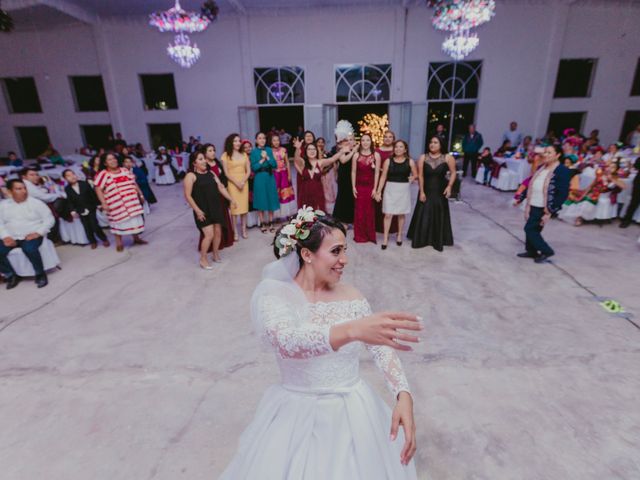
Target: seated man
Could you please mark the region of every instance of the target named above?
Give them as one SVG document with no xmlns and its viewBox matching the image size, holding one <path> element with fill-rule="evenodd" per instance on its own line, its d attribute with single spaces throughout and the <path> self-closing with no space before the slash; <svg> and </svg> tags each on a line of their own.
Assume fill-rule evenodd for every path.
<svg viewBox="0 0 640 480">
<path fill-rule="evenodd" d="M 0 271 L 5 277 L 7 281 L 7 289 L 12 289 L 19 283 L 20 279 L 9 262 L 8 255 L 13 248 L 21 248 L 33 267 L 36 275 L 36 284 L 39 289 L 46 286 L 48 282 L 39 250 L 45 236 L 53 226 L 55 222 L 52 214 L 48 207 L 41 201 L 29 196 L 25 183 L 21 180 L 13 179 L 8 182 L 7 186 L 12 198 L 0 202 Z"/>
<path fill-rule="evenodd" d="M 48 205 L 51 210 L 55 213 L 56 218 L 61 217 L 68 221 L 72 221 L 68 206 L 68 203 L 63 193 L 57 193 L 51 192 L 42 186 L 42 179 L 36 169 L 32 167 L 26 167 L 21 172 L 21 177 L 27 189 L 29 196 L 39 200 Z M 60 241 L 59 228 L 57 220 L 50 233 L 49 238 L 56 243 Z"/>
<path fill-rule="evenodd" d="M 80 219 L 92 249 L 97 248 L 97 242 L 96 237 L 100 239 L 105 247 L 111 246 L 105 234 L 98 224 L 96 213 L 99 203 L 96 193 L 90 184 L 85 181 L 79 181 L 73 170 L 67 169 L 63 173 L 63 177 L 68 183 L 65 190 L 70 207 L 72 216 Z"/>
<path fill-rule="evenodd" d="M 8 154 L 9 166 L 16 167 L 22 167 L 23 165 L 23 161 L 17 157 L 16 153 L 12 151 L 9 151 Z"/>
</svg>

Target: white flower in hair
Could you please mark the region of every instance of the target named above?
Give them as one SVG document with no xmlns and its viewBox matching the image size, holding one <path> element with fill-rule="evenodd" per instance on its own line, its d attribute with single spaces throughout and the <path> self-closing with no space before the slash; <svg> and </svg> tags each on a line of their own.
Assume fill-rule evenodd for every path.
<svg viewBox="0 0 640 480">
<path fill-rule="evenodd" d="M 338 121 L 334 131 L 336 138 L 337 143 L 347 139 L 350 135 L 354 135 L 354 129 L 352 125 L 349 121 L 345 120 Z"/>
<path fill-rule="evenodd" d="M 327 214 L 320 210 L 315 210 L 311 207 L 303 206 L 303 208 L 299 209 L 296 217 L 288 224 L 281 229 L 274 243 L 278 250 L 281 257 L 286 256 L 293 251 L 299 240 L 305 240 L 310 234 L 310 229 L 318 218 Z"/>
</svg>

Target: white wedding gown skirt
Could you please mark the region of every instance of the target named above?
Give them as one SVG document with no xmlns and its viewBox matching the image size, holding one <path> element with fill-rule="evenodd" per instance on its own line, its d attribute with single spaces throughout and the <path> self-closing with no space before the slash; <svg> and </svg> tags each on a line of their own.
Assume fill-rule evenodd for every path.
<svg viewBox="0 0 640 480">
<path fill-rule="evenodd" d="M 305 305 L 302 322 L 293 321 L 296 315 L 291 306 L 275 298 L 266 296 L 258 303 L 266 337 L 275 349 L 283 383 L 269 388 L 264 395 L 252 421 L 241 437 L 236 455 L 222 476 L 221 480 L 408 480 L 417 478 L 414 462 L 402 466 L 400 455 L 405 442 L 402 426 L 395 441 L 390 441 L 391 419 L 392 413 L 386 403 L 359 377 L 359 356 L 365 345 L 355 341 L 334 352 L 329 341 L 329 332 L 332 325 L 371 314 L 370 308 L 365 299 Z M 400 391 L 410 391 L 398 356 L 390 347 L 366 345 L 395 399 Z"/>
<path fill-rule="evenodd" d="M 270 387 L 262 398 L 253 421 L 241 436 L 237 454 L 222 476 L 221 480 L 394 480 L 417 479 L 413 461 L 407 466 L 401 465 L 400 454 L 405 441 L 402 426 L 395 441 L 390 441 L 391 411 L 381 398 L 361 379 L 354 384 L 340 388 L 325 389 L 327 391 L 295 389 L 280 385 Z"/>
</svg>

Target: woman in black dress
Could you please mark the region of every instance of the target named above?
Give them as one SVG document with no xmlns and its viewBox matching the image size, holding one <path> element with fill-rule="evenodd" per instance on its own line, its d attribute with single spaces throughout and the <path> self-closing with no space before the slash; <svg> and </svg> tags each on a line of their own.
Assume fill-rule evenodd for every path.
<svg viewBox="0 0 640 480">
<path fill-rule="evenodd" d="M 353 188 L 351 176 L 352 166 L 351 161 L 358 149 L 354 138 L 351 135 L 346 141 L 351 151 L 341 157 L 338 163 L 337 184 L 338 188 L 333 213 L 333 217 L 345 224 L 352 224 L 354 220 L 354 216 L 355 202 L 353 194 Z"/>
<path fill-rule="evenodd" d="M 220 195 L 227 199 L 235 207 L 235 203 L 218 177 L 209 168 L 205 155 L 201 150 L 191 153 L 189 160 L 189 170 L 184 180 L 184 196 L 194 212 L 194 218 L 198 228 L 204 236 L 200 246 L 200 264 L 201 268 L 209 270 L 213 268 L 209 263 L 208 256 L 208 250 L 213 242 L 213 262 L 220 262 L 219 247 L 222 232 L 221 227 L 224 221 L 224 208 Z"/>
<path fill-rule="evenodd" d="M 442 251 L 444 246 L 453 246 L 453 241 L 448 200 L 451 194 L 452 187 L 456 179 L 456 167 L 454 157 L 443 152 L 443 145 L 441 139 L 435 135 L 430 138 L 429 147 L 429 152 L 420 156 L 418 163 L 419 195 L 409 229 L 408 236 L 412 241 L 412 248 L 420 248 L 430 245 L 438 251 Z M 451 173 L 447 181 L 447 171 Z"/>
</svg>

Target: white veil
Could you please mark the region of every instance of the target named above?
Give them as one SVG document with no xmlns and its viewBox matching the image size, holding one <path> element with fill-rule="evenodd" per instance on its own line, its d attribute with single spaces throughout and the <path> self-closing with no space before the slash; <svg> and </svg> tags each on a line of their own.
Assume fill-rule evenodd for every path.
<svg viewBox="0 0 640 480">
<path fill-rule="evenodd" d="M 282 319 L 293 325 L 297 325 L 302 321 L 304 308 L 308 302 L 301 288 L 295 283 L 294 279 L 300 268 L 298 256 L 295 251 L 279 259 L 266 265 L 263 270 L 261 282 L 257 286 L 251 298 L 250 309 L 252 323 L 254 330 L 259 337 L 264 338 L 266 320 L 265 313 L 262 308 L 262 301 L 265 296 L 274 297 L 279 305 L 283 307 L 289 307 L 278 313 L 292 317 L 290 318 Z"/>
</svg>

